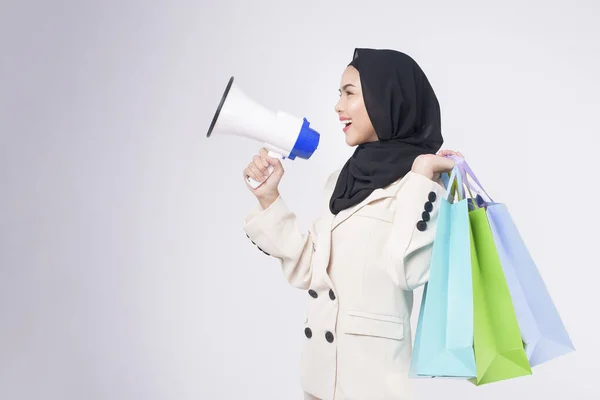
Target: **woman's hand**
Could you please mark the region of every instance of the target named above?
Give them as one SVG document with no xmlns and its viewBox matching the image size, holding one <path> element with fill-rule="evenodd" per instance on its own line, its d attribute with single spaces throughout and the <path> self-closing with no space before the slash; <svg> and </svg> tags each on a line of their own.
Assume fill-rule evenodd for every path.
<svg viewBox="0 0 600 400">
<path fill-rule="evenodd" d="M 455 164 L 454 160 L 453 160 L 444 156 L 453 155 L 464 159 L 464 156 L 459 152 L 451 150 L 440 150 L 436 155 L 430 154 L 424 154 L 417 157 L 414 161 L 412 167 L 412 172 L 420 174 L 430 179 L 439 183 L 442 173 L 449 172 L 454 168 Z"/>
<path fill-rule="evenodd" d="M 252 192 L 258 200 L 264 210 L 277 199 L 279 195 L 278 186 L 285 171 L 280 160 L 269 156 L 266 148 L 261 148 L 258 155 L 255 155 L 252 160 L 244 170 L 243 175 L 247 186 Z M 250 177 L 255 180 L 261 182 L 265 182 L 255 190 L 250 186 L 246 180 L 246 177 Z M 269 165 L 274 167 L 272 174 L 268 177 L 268 169 Z"/>
</svg>

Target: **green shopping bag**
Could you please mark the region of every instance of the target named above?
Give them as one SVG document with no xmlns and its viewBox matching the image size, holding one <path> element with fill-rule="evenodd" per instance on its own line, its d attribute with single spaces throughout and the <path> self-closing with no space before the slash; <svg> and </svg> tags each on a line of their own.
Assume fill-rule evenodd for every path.
<svg viewBox="0 0 600 400">
<path fill-rule="evenodd" d="M 526 355 L 511 297 L 497 251 L 494 242 L 492 231 L 484 208 L 477 208 L 469 213 L 471 232 L 474 315 L 474 348 L 476 363 L 476 377 L 468 380 L 474 384 L 480 385 L 532 374 L 531 368 Z"/>
</svg>

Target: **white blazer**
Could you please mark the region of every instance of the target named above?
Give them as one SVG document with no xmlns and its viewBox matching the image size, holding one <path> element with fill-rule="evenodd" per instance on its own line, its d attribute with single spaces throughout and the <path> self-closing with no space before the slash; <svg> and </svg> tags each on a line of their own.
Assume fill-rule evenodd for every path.
<svg viewBox="0 0 600 400">
<path fill-rule="evenodd" d="M 448 193 L 442 185 L 412 171 L 385 188 L 376 189 L 362 202 L 335 215 L 330 213 L 328 203 L 339 174 L 339 169 L 328 178 L 323 199 L 324 215 L 313 222 L 309 232 L 300 232 L 295 215 L 289 210 L 281 196 L 265 210 L 259 205 L 246 217 L 244 227 L 247 235 L 261 251 L 280 260 L 284 275 L 291 285 L 307 291 L 308 310 L 305 317 L 302 352 L 301 385 L 305 392 L 324 400 L 401 400 L 409 398 L 408 371 L 412 349 L 410 318 L 413 301 L 412 290 L 428 281 L 432 246 L 436 232 L 439 203 Z"/>
</svg>

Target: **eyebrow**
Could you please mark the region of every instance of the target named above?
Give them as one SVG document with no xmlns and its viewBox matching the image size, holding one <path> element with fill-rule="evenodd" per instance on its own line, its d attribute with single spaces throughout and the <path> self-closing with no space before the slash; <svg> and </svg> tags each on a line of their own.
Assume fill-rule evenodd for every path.
<svg viewBox="0 0 600 400">
<path fill-rule="evenodd" d="M 356 87 L 352 84 L 347 84 L 343 86 L 342 89 L 339 90 L 340 93 L 342 91 L 340 90 L 345 90 L 346 88 L 351 86 L 354 87 Z"/>
</svg>

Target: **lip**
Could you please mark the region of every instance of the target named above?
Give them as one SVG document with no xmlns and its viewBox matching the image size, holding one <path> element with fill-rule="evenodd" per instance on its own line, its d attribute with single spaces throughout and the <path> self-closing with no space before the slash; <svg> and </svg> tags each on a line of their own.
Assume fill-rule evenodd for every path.
<svg viewBox="0 0 600 400">
<path fill-rule="evenodd" d="M 351 122 L 350 124 L 346 125 L 343 129 L 344 133 L 346 133 L 348 129 L 349 129 L 352 124 Z"/>
</svg>

